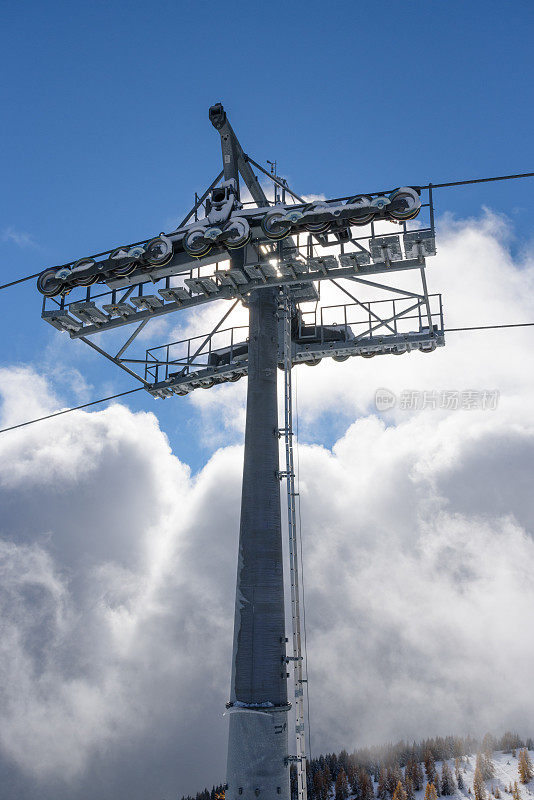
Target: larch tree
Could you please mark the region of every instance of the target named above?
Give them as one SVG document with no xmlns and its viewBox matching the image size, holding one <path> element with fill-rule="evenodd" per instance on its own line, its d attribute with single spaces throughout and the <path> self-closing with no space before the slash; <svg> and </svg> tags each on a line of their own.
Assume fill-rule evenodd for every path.
<svg viewBox="0 0 534 800">
<path fill-rule="evenodd" d="M 396 788 L 398 783 L 403 781 L 403 777 L 401 769 L 397 763 L 387 768 L 386 781 L 386 785 L 387 791 L 390 797 L 393 797 Z"/>
<path fill-rule="evenodd" d="M 401 781 L 399 780 L 395 788 L 392 798 L 392 800 L 407 800 L 407 794 Z"/>
<path fill-rule="evenodd" d="M 315 774 L 313 780 L 314 793 L 317 800 L 327 800 L 330 792 L 330 786 L 326 781 L 324 772 L 322 770 L 318 770 Z"/>
<path fill-rule="evenodd" d="M 335 785 L 335 800 L 346 800 L 349 796 L 349 789 L 347 776 L 343 768 L 338 773 Z"/>
<path fill-rule="evenodd" d="M 373 783 L 371 777 L 365 769 L 361 768 L 358 774 L 359 781 L 361 789 L 361 800 L 374 800 L 374 796 L 375 798 Z"/>
<path fill-rule="evenodd" d="M 437 794 L 436 789 L 433 783 L 427 782 L 425 789 L 424 800 L 437 800 Z"/>
<path fill-rule="evenodd" d="M 521 783 L 525 784 L 530 782 L 534 776 L 532 762 L 526 748 L 519 751 L 518 762 L 518 772 Z"/>
</svg>

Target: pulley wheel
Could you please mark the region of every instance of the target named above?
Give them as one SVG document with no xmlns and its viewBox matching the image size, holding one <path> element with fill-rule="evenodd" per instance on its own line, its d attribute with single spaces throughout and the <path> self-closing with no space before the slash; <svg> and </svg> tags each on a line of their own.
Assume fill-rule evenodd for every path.
<svg viewBox="0 0 534 800">
<path fill-rule="evenodd" d="M 190 255 L 197 258 L 206 255 L 211 250 L 212 244 L 204 238 L 205 228 L 192 228 L 185 236 L 183 240 L 183 246 L 185 251 Z"/>
<path fill-rule="evenodd" d="M 94 284 L 98 279 L 98 274 L 87 276 L 83 276 L 77 277 L 74 273 L 73 277 L 76 285 L 81 286 L 89 286 Z M 94 265 L 95 263 L 94 259 L 90 258 L 82 258 L 76 262 L 73 266 L 73 272 L 75 272 L 78 268 L 82 269 Z"/>
<path fill-rule="evenodd" d="M 331 221 L 325 221 L 327 222 L 307 223 L 304 226 L 307 231 L 315 233 L 322 233 L 327 231 L 331 225 Z M 328 210 L 328 204 L 324 203 L 317 203 L 312 206 L 307 207 L 304 211 L 319 210 Z"/>
<path fill-rule="evenodd" d="M 410 187 L 401 187 L 393 192 L 390 196 L 390 204 L 387 210 L 389 215 L 395 219 L 402 220 L 412 219 L 418 214 L 421 207 L 421 201 L 417 192 Z"/>
<path fill-rule="evenodd" d="M 261 227 L 268 238 L 275 240 L 281 240 L 288 236 L 291 229 L 291 222 L 284 219 L 285 211 L 273 209 L 265 214 L 261 221 Z"/>
<path fill-rule="evenodd" d="M 348 201 L 348 205 L 357 205 L 361 207 L 361 210 L 356 209 L 353 216 L 349 220 L 352 225 L 362 226 L 367 224 L 374 218 L 374 211 L 368 207 L 372 199 L 370 196 L 360 195 Z"/>
<path fill-rule="evenodd" d="M 37 287 L 40 293 L 41 293 L 47 297 L 53 297 L 58 295 L 61 291 L 63 285 L 61 280 L 56 277 L 56 270 L 52 268 L 44 270 L 38 277 L 37 282 Z"/>
<path fill-rule="evenodd" d="M 118 276 L 123 277 L 132 273 L 135 269 L 136 265 L 135 260 L 131 259 L 116 267 L 111 267 L 113 276 Z M 109 258 L 111 260 L 121 257 L 126 257 L 130 254 L 122 248 L 119 248 L 110 253 Z M 122 256 L 118 255 L 122 253 Z"/>
<path fill-rule="evenodd" d="M 230 221 L 223 229 L 225 233 L 229 233 L 230 237 L 224 241 L 226 246 L 230 249 L 240 248 L 247 244 L 250 238 L 250 227 L 246 219 L 238 217 Z"/>
<path fill-rule="evenodd" d="M 149 264 L 159 265 L 162 266 L 169 262 L 173 254 L 172 242 L 162 234 L 149 242 L 146 247 L 146 254 Z"/>
</svg>

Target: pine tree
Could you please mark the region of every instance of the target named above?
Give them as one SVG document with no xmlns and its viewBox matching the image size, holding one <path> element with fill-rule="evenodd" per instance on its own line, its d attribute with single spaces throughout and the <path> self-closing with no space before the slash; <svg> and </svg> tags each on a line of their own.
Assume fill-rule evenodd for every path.
<svg viewBox="0 0 534 800">
<path fill-rule="evenodd" d="M 327 785 L 328 793 L 330 792 L 330 787 L 333 779 L 331 773 L 330 768 L 327 762 L 325 762 L 323 770 L 324 777 L 326 785 Z"/>
<path fill-rule="evenodd" d="M 527 750 L 523 749 L 519 751 L 518 768 L 520 782 L 524 784 L 528 783 L 534 777 L 532 763 Z"/>
<path fill-rule="evenodd" d="M 424 758 L 425 770 L 428 782 L 434 784 L 436 773 L 435 761 L 431 751 L 427 748 Z"/>
<path fill-rule="evenodd" d="M 403 778 L 402 772 L 399 765 L 395 764 L 387 769 L 386 780 L 386 785 L 387 791 L 390 797 L 393 797 L 396 788 L 399 780 L 402 784 Z"/>
<path fill-rule="evenodd" d="M 367 771 L 361 768 L 358 774 L 359 781 L 361 788 L 361 800 L 374 800 L 374 789 L 372 781 L 370 776 Z"/>
<path fill-rule="evenodd" d="M 491 758 L 485 754 L 478 752 L 476 759 L 476 769 L 480 770 L 483 780 L 490 780 L 494 775 L 494 766 Z"/>
<path fill-rule="evenodd" d="M 492 754 L 496 747 L 496 742 L 494 738 L 490 733 L 486 733 L 483 739 L 482 744 L 482 752 L 491 759 Z"/>
<path fill-rule="evenodd" d="M 317 800 L 328 800 L 330 785 L 326 782 L 324 771 L 318 770 L 315 774 L 313 779 L 314 793 Z"/>
<path fill-rule="evenodd" d="M 481 766 L 478 762 L 478 757 L 477 759 L 477 765 L 475 769 L 473 784 L 473 791 L 475 800 L 486 800 L 486 794 L 483 775 Z"/>
<path fill-rule="evenodd" d="M 491 779 L 495 774 L 495 769 L 491 754 L 484 754 L 484 767 L 483 771 L 485 780 Z"/>
<path fill-rule="evenodd" d="M 451 769 L 446 761 L 444 761 L 442 766 L 441 785 L 441 794 L 445 796 L 451 796 L 454 792 L 454 781 Z"/>
<path fill-rule="evenodd" d="M 392 800 L 407 800 L 407 794 L 405 790 L 401 781 L 399 780 L 393 793 Z"/>
<path fill-rule="evenodd" d="M 387 788 L 386 771 L 385 767 L 381 764 L 378 780 L 377 790 L 376 793 L 379 800 L 387 800 L 388 793 L 387 792 Z"/>
<path fill-rule="evenodd" d="M 413 782 L 411 777 L 407 776 L 405 779 L 406 792 L 406 796 L 407 800 L 415 800 L 415 794 Z"/>
<path fill-rule="evenodd" d="M 352 764 L 347 776 L 351 792 L 354 796 L 355 800 L 362 800 L 362 788 L 359 774 L 359 770 L 354 766 Z"/>
<path fill-rule="evenodd" d="M 423 788 L 424 776 L 423 770 L 421 764 L 418 762 L 416 765 L 415 770 L 413 776 L 414 787 L 415 791 L 419 791 Z"/>
<path fill-rule="evenodd" d="M 347 800 L 349 793 L 349 789 L 347 777 L 345 771 L 342 767 L 337 776 L 335 784 L 335 800 Z"/>
</svg>

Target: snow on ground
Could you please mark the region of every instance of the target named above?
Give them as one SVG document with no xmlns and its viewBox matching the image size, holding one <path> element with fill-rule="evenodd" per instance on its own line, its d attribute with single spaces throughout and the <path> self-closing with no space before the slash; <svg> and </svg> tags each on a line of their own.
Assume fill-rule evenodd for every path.
<svg viewBox="0 0 534 800">
<path fill-rule="evenodd" d="M 498 788 L 501 796 L 501 800 L 511 800 L 511 795 L 504 791 L 517 781 L 521 799 L 526 800 L 534 796 L 534 779 L 527 784 L 519 783 L 518 762 L 519 749 L 515 751 L 515 755 L 498 751 L 494 752 L 492 758 L 495 770 L 494 778 L 485 782 L 488 800 L 493 800 L 493 790 Z M 473 800 L 473 782 L 476 760 L 476 754 L 462 758 L 462 774 L 465 788 L 461 790 L 456 788 L 454 794 L 449 797 L 459 800 Z M 453 758 L 447 761 L 453 775 L 455 775 L 455 763 Z M 424 800 L 424 789 L 415 793 L 416 800 Z M 436 767 L 441 777 L 442 762 L 436 761 Z M 534 750 L 528 750 L 529 755 L 534 764 Z M 375 782 L 374 786 L 375 794 L 377 785 Z M 350 794 L 351 799 L 355 796 Z"/>
<path fill-rule="evenodd" d="M 511 796 L 505 793 L 505 788 L 517 781 L 521 797 L 526 798 L 534 794 L 534 780 L 522 785 L 519 780 L 518 767 L 518 760 L 519 750 L 515 750 L 515 758 L 512 754 L 499 751 L 494 752 L 492 758 L 495 770 L 494 778 L 485 782 L 487 791 L 491 793 L 492 788 L 498 788 L 503 799 Z M 456 788 L 455 796 L 473 798 L 473 781 L 476 759 L 476 754 L 465 758 L 462 770 L 465 786 L 465 790 L 461 792 Z M 448 762 L 454 775 L 454 760 Z M 534 751 L 528 750 L 531 761 L 534 757 Z M 471 788 L 471 794 L 467 791 Z"/>
</svg>

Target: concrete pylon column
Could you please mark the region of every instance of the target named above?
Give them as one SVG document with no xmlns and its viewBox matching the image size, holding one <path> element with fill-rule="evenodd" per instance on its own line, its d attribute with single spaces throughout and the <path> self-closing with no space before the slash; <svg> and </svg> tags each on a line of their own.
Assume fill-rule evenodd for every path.
<svg viewBox="0 0 534 800">
<path fill-rule="evenodd" d="M 288 763 L 287 696 L 284 597 L 278 443 L 277 379 L 278 343 L 277 312 L 277 289 L 267 288 L 251 292 L 250 299 L 248 387 L 244 462 L 232 664 L 226 800 L 253 800 L 257 798 L 290 800 Z"/>
</svg>

